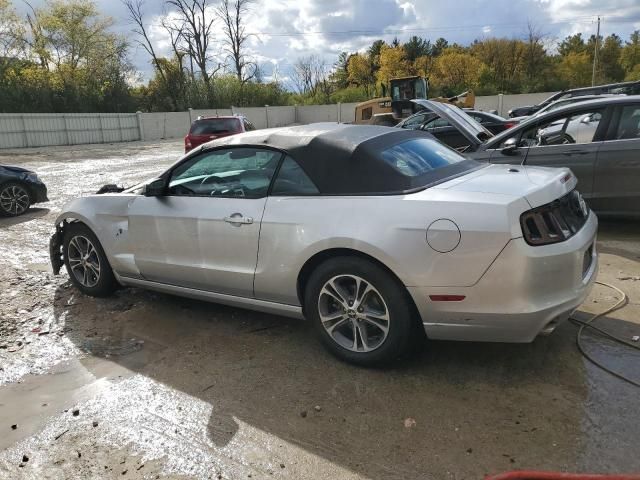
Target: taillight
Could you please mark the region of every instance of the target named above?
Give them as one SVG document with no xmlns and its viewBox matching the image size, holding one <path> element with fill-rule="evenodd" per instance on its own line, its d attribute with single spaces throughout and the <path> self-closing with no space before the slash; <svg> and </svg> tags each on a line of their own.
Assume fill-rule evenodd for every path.
<svg viewBox="0 0 640 480">
<path fill-rule="evenodd" d="M 546 245 L 564 241 L 573 236 L 585 224 L 589 214 L 589 210 L 578 190 L 574 190 L 568 194 L 550 203 L 521 214 L 520 221 L 525 240 L 529 244 L 535 246 Z"/>
<path fill-rule="evenodd" d="M 185 148 L 186 150 L 190 150 L 192 147 L 192 143 L 191 145 L 190 139 L 187 135 L 185 138 Z"/>
</svg>

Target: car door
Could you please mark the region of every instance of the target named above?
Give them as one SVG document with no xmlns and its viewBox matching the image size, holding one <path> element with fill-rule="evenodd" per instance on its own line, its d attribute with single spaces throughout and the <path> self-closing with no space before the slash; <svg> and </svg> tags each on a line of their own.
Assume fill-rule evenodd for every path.
<svg viewBox="0 0 640 480">
<path fill-rule="evenodd" d="M 164 194 L 157 196 L 141 196 L 135 199 L 129 210 L 129 229 L 133 244 L 134 260 L 143 277 L 152 281 L 240 296 L 253 297 L 253 279 L 255 271 L 261 220 L 271 179 L 282 155 L 276 150 L 242 147 L 234 147 L 204 151 L 179 164 L 163 177 L 166 187 Z"/>
<path fill-rule="evenodd" d="M 598 149 L 602 143 L 601 139 L 606 130 L 608 108 L 603 107 L 585 108 L 543 117 L 520 128 L 514 134 L 510 143 L 517 145 L 517 151 L 507 151 L 508 155 L 501 154 L 498 150 L 491 158 L 491 163 L 518 163 L 515 158 L 520 158 L 525 165 L 552 167 L 569 167 L 578 180 L 578 188 L 585 198 L 590 199 L 593 190 L 594 172 Z M 506 138 L 498 147 L 503 147 L 508 143 Z M 514 156 L 515 152 L 519 152 L 519 157 Z"/>
<path fill-rule="evenodd" d="M 598 152 L 595 170 L 593 190 L 591 205 L 594 210 L 604 213 L 640 216 L 640 102 L 618 106 L 605 139 Z"/>
<path fill-rule="evenodd" d="M 523 138 L 530 143 L 524 163 L 528 165 L 551 167 L 569 167 L 578 180 L 578 188 L 587 201 L 593 196 L 593 189 L 595 166 L 598 150 L 602 144 L 601 137 L 606 129 L 605 113 L 608 109 L 601 107 L 597 108 L 575 110 L 544 119 L 523 132 Z"/>
</svg>

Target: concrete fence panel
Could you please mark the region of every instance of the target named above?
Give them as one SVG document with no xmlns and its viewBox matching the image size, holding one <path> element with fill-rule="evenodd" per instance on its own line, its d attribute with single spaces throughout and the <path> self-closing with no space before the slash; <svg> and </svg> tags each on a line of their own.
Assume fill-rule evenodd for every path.
<svg viewBox="0 0 640 480">
<path fill-rule="evenodd" d="M 338 122 L 338 105 L 334 104 L 330 105 L 320 105 L 298 106 L 298 123 L 303 124 L 322 122 Z"/>
<path fill-rule="evenodd" d="M 180 138 L 186 135 L 192 122 L 199 116 L 223 116 L 235 114 L 243 114 L 258 128 L 280 127 L 295 124 L 306 124 L 320 122 L 332 122 L 353 123 L 356 102 L 343 104 L 295 106 L 233 107 L 229 109 L 206 109 L 183 112 L 124 113 L 51 114 L 47 113 L 25 114 L 0 114 L 0 148 L 15 148 L 57 145 L 68 145 L 94 143 L 109 143 L 139 140 L 152 140 Z M 554 92 L 544 92 L 535 94 L 480 96 L 476 97 L 476 108 L 483 110 L 498 110 L 499 114 L 506 116 L 509 110 L 519 106 L 536 104 L 548 98 Z"/>
<path fill-rule="evenodd" d="M 475 108 L 486 111 L 494 110 L 498 111 L 498 114 L 506 117 L 511 109 L 518 107 L 537 104 L 543 101 L 556 92 L 542 92 L 539 93 L 503 95 L 502 108 L 500 109 L 499 95 L 489 96 L 480 96 L 476 97 L 476 101 Z"/>
<path fill-rule="evenodd" d="M 109 114 L 105 113 L 69 114 L 60 114 L 38 113 L 36 114 L 0 114 L 0 148 L 12 148 L 99 143 L 107 143 L 139 140 L 140 136 L 136 114 Z"/>
</svg>

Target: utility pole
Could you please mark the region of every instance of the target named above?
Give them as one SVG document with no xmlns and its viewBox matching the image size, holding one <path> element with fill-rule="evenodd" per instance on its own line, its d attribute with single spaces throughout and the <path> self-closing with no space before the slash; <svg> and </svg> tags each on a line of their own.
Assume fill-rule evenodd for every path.
<svg viewBox="0 0 640 480">
<path fill-rule="evenodd" d="M 597 31 L 595 39 L 595 47 L 593 60 L 592 77 L 592 86 L 595 86 L 596 72 L 598 56 L 599 45 L 600 25 L 600 16 L 598 16 L 597 19 Z"/>
</svg>

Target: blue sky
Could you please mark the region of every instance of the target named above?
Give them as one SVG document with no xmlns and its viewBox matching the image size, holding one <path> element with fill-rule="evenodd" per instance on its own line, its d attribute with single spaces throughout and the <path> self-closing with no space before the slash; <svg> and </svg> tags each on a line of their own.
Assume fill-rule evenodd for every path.
<svg viewBox="0 0 640 480">
<path fill-rule="evenodd" d="M 248 30 L 257 34 L 250 39 L 249 55 L 261 65 L 267 77 L 277 72 L 280 79 L 286 81 L 293 64 L 299 56 L 314 54 L 321 56 L 329 66 L 334 62 L 340 52 L 364 50 L 374 39 L 381 38 L 390 41 L 396 36 L 402 41 L 415 34 L 433 40 L 442 36 L 453 42 L 467 44 L 477 38 L 500 37 L 525 37 L 528 22 L 544 35 L 549 48 L 553 49 L 557 41 L 572 33 L 581 32 L 587 37 L 595 32 L 597 14 L 602 17 L 601 33 L 606 36 L 614 32 L 626 40 L 633 29 L 640 29 L 640 0 L 461 0 L 453 1 L 431 0 L 255 0 L 248 18 Z M 169 53 L 168 37 L 160 26 L 163 17 L 170 13 L 166 11 L 161 0 L 146 0 L 144 7 L 146 20 L 157 49 L 162 53 Z M 95 0 L 101 11 L 114 18 L 116 30 L 132 38 L 131 28 L 120 0 Z M 152 73 L 147 53 L 134 46 L 131 55 L 132 62 L 146 79 Z M 221 44 L 214 41 L 212 54 L 222 59 Z M 27 11 L 22 0 L 13 0 L 18 11 Z M 43 4 L 45 0 L 32 0 L 34 7 Z"/>
</svg>

